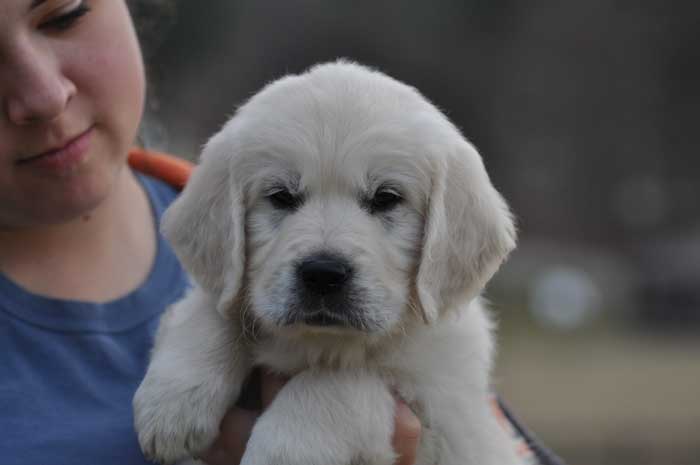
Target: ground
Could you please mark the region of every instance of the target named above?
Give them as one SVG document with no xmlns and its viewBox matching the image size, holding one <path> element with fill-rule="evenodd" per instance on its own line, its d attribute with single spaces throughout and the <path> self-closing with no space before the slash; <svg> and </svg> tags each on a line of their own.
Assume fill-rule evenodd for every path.
<svg viewBox="0 0 700 465">
<path fill-rule="evenodd" d="M 628 321 L 604 319 L 586 328 L 566 333 L 552 331 L 536 326 L 523 310 L 508 308 L 496 313 L 500 321 L 499 340 L 500 348 L 495 375 L 496 387 L 523 422 L 571 465 L 698 465 L 700 457 L 700 333 L 683 331 L 658 333 L 649 328 L 643 329 Z"/>
</svg>

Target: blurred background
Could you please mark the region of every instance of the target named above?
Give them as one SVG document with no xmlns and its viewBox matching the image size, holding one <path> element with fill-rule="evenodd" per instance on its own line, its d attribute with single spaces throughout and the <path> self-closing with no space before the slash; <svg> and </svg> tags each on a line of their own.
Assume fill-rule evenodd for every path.
<svg viewBox="0 0 700 465">
<path fill-rule="evenodd" d="M 151 93 L 143 139 L 148 146 L 195 159 L 202 143 L 249 97 L 266 83 L 286 73 L 301 72 L 312 64 L 344 57 L 373 66 L 412 85 L 443 109 L 480 151 L 494 183 L 510 203 L 519 221 L 520 246 L 490 285 L 488 295 L 500 324 L 496 387 L 523 422 L 571 465 L 696 465 L 700 463 L 700 164 L 697 129 L 700 106 L 700 2 L 581 0 L 444 0 L 438 1 L 246 0 L 165 2 L 153 0 L 134 7 L 140 18 L 149 66 Z"/>
</svg>

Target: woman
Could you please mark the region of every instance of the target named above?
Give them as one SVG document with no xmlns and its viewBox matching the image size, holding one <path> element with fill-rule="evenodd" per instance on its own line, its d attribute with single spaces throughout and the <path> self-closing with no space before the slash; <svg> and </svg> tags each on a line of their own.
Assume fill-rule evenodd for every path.
<svg viewBox="0 0 700 465">
<path fill-rule="evenodd" d="M 177 192 L 165 183 L 133 172 L 127 165 L 127 156 L 140 124 L 144 104 L 145 82 L 141 53 L 125 0 L 3 0 L 0 4 L 0 426 L 0 455 L 4 464 L 64 463 L 145 464 L 132 427 L 131 398 L 145 371 L 151 340 L 161 312 L 181 295 L 188 281 L 168 246 L 157 233 L 157 221 Z M 259 412 L 233 408 L 223 420 L 221 436 L 203 458 L 210 464 L 236 464 L 240 460 L 250 428 Z M 398 403 L 395 445 L 402 464 L 412 464 L 421 426 L 405 405 Z M 284 381 L 265 375 L 261 395 L 264 404 L 271 400 Z"/>
</svg>

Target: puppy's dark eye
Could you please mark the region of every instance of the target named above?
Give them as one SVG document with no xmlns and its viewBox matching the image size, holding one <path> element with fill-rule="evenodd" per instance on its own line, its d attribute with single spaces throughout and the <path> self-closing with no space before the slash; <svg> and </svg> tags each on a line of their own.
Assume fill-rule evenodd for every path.
<svg viewBox="0 0 700 465">
<path fill-rule="evenodd" d="M 299 195 L 295 195 L 291 193 L 286 189 L 278 189 L 269 194 L 267 198 L 274 207 L 281 210 L 295 210 L 301 205 L 303 198 Z"/>
<path fill-rule="evenodd" d="M 369 203 L 370 211 L 373 213 L 381 213 L 389 211 L 398 205 L 403 199 L 397 192 L 391 189 L 379 189 Z"/>
</svg>

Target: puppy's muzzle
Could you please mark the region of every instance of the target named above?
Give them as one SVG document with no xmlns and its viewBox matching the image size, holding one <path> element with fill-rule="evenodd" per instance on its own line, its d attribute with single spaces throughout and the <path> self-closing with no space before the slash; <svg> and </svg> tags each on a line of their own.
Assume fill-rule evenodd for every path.
<svg viewBox="0 0 700 465">
<path fill-rule="evenodd" d="M 350 284 L 353 273 L 353 268 L 347 260 L 340 256 L 328 253 L 317 253 L 306 258 L 297 265 L 296 272 L 302 299 L 301 314 L 297 315 L 297 319 L 308 325 L 317 326 L 344 326 L 348 324 L 348 317 L 350 300 L 349 293 Z"/>
</svg>

